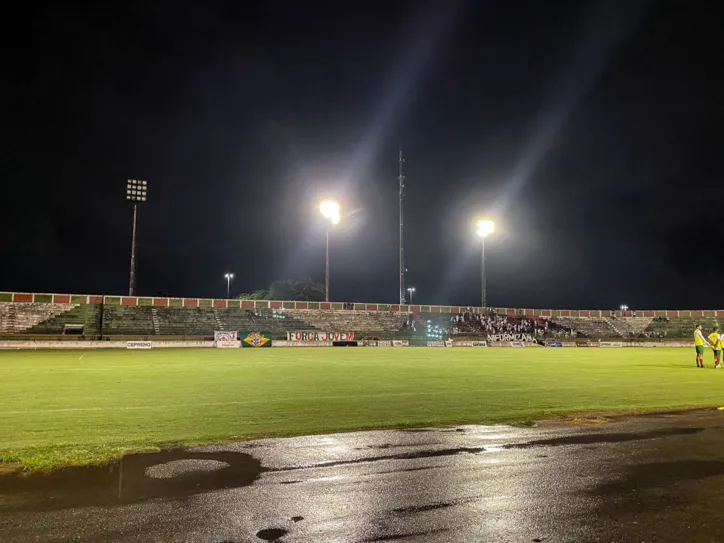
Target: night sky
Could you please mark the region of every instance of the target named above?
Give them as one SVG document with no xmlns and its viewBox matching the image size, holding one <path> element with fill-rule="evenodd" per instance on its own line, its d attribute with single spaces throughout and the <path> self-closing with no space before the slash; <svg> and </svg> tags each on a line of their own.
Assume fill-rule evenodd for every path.
<svg viewBox="0 0 724 543">
<path fill-rule="evenodd" d="M 317 209 L 320 198 L 331 196 L 342 202 L 344 217 L 331 239 L 331 297 L 338 301 L 396 302 L 398 297 L 398 146 L 405 152 L 407 283 L 417 289 L 416 302 L 436 304 L 480 304 L 480 248 L 473 221 L 484 213 L 496 220 L 500 230 L 487 241 L 489 306 L 576 308 L 724 308 L 724 239 L 724 70 L 722 21 L 712 2 L 451 0 L 426 2 L 178 2 L 113 3 L 73 9 L 59 5 L 18 14 L 7 20 L 18 34 L 3 69 L 3 189 L 0 218 L 4 239 L 0 291 L 127 293 L 132 210 L 124 198 L 127 178 L 148 179 L 150 200 L 139 211 L 138 294 L 224 297 L 226 271 L 235 272 L 232 293 L 267 287 L 275 279 L 310 277 L 323 282 L 325 225 Z"/>
</svg>

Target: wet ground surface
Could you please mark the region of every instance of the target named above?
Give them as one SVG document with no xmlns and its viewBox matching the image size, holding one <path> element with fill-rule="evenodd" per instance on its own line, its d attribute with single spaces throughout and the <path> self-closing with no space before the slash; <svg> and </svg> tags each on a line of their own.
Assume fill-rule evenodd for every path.
<svg viewBox="0 0 724 543">
<path fill-rule="evenodd" d="M 287 542 L 591 542 L 724 542 L 724 412 L 709 410 L 616 419 L 606 424 L 580 426 L 544 425 L 539 427 L 473 426 L 435 430 L 376 431 L 286 439 L 272 439 L 228 445 L 128 456 L 109 466 L 63 470 L 49 475 L 0 477 L 0 542 L 122 542 L 159 541 L 224 543 Z"/>
</svg>

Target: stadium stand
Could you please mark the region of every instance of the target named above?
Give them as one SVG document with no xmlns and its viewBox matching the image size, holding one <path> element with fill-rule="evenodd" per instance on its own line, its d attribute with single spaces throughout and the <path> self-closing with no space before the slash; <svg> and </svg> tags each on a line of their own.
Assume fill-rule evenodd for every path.
<svg viewBox="0 0 724 543">
<path fill-rule="evenodd" d="M 113 306 L 104 305 L 103 310 L 103 333 L 106 335 L 137 335 L 146 336 L 155 334 L 152 309 L 151 307 L 135 307 Z"/>
<path fill-rule="evenodd" d="M 161 335 L 213 336 L 215 330 L 224 330 L 220 327 L 220 323 L 216 321 L 214 310 L 210 309 L 194 308 L 153 308 L 151 316 L 154 326 L 154 332 Z"/>
<path fill-rule="evenodd" d="M 100 336 L 157 337 L 189 336 L 210 337 L 217 330 L 267 330 L 279 338 L 292 330 L 319 330 L 356 333 L 361 338 L 400 339 L 420 337 L 436 339 L 458 336 L 481 336 L 505 333 L 529 333 L 540 339 L 575 337 L 598 339 L 624 338 L 629 339 L 690 339 L 695 325 L 701 323 L 708 332 L 724 317 L 724 311 L 644 311 L 622 315 L 607 311 L 524 310 L 503 309 L 493 310 L 486 315 L 479 314 L 477 308 L 416 306 L 416 312 L 400 311 L 396 305 L 331 303 L 332 309 L 316 309 L 324 303 L 297 303 L 303 306 L 293 309 L 295 302 L 236 302 L 221 300 L 142 298 L 110 296 L 10 293 L 0 293 L 0 336 L 13 339 L 30 336 L 40 339 L 44 336 L 69 336 L 62 339 L 87 339 Z"/>
<path fill-rule="evenodd" d="M 610 325 L 620 336 L 627 338 L 635 338 L 641 336 L 654 319 L 651 317 L 622 317 L 620 318 L 606 318 Z"/>
<path fill-rule="evenodd" d="M 262 330 L 270 332 L 277 335 L 285 334 L 289 331 L 311 329 L 317 329 L 317 328 L 292 316 L 280 310 L 246 309 L 229 308 L 227 309 L 215 309 L 220 326 L 219 330 Z"/>
<path fill-rule="evenodd" d="M 407 332 L 408 315 L 394 312 L 373 312 L 354 310 L 308 310 L 298 309 L 284 311 L 287 315 L 304 323 L 309 327 L 315 329 L 346 332 L 354 332 L 365 335 L 386 335 L 390 337 L 402 337 Z"/>
<path fill-rule="evenodd" d="M 70 311 L 78 306 L 67 304 L 24 303 L 0 302 L 0 333 L 9 334 L 15 334 L 23 332 L 27 332 L 38 325 Z"/>
<path fill-rule="evenodd" d="M 575 333 L 574 335 L 578 337 L 597 338 L 604 338 L 621 337 L 620 333 L 612 327 L 608 319 L 604 318 L 584 317 L 554 317 L 550 319 L 551 323 L 563 328 L 568 329 Z"/>
<path fill-rule="evenodd" d="M 642 333 L 643 337 L 670 338 L 690 338 L 696 325 L 701 324 L 706 332 L 711 331 L 714 326 L 721 326 L 718 319 L 710 317 L 708 318 L 693 318 L 689 317 L 671 318 L 662 317 L 653 319 Z"/>
</svg>

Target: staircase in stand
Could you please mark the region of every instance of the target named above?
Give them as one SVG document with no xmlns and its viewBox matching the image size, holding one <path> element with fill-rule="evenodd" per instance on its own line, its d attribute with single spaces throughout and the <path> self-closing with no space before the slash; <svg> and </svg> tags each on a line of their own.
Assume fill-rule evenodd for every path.
<svg viewBox="0 0 724 543">
<path fill-rule="evenodd" d="M 152 308 L 152 320 L 153 324 L 154 332 L 156 335 L 160 335 L 160 326 L 159 321 L 158 312 L 156 308 Z"/>
<path fill-rule="evenodd" d="M 222 321 L 217 309 L 215 308 L 214 307 L 213 312 L 214 318 L 216 322 L 218 331 L 224 331 L 225 329 L 223 325 Z"/>
</svg>

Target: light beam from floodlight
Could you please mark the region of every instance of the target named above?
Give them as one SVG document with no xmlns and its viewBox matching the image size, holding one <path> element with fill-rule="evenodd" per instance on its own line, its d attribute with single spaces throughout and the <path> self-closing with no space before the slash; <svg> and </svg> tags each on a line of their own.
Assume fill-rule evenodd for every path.
<svg viewBox="0 0 724 543">
<path fill-rule="evenodd" d="M 139 204 L 147 202 L 147 195 L 148 183 L 144 180 L 129 179 L 127 182 L 126 195 L 126 200 L 133 203 L 133 217 L 132 238 L 131 257 L 129 287 L 129 296 L 134 296 L 135 292 L 136 273 L 136 237 L 137 215 L 137 208 Z"/>
<path fill-rule="evenodd" d="M 328 222 L 326 233 L 325 271 L 325 301 L 330 302 L 329 291 L 330 274 L 329 269 L 329 224 L 336 225 L 340 223 L 340 207 L 337 202 L 326 200 L 321 203 L 319 208 L 321 213 Z"/>
<path fill-rule="evenodd" d="M 495 223 L 489 220 L 479 220 L 477 223 L 477 227 L 476 234 L 481 238 L 481 306 L 484 311 L 487 306 L 486 293 L 486 273 L 485 250 L 485 239 L 495 231 Z"/>
<path fill-rule="evenodd" d="M 227 293 L 226 300 L 230 299 L 230 281 L 234 278 L 234 274 L 232 273 L 227 273 L 223 276 L 227 279 Z"/>
</svg>

